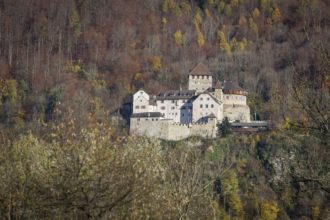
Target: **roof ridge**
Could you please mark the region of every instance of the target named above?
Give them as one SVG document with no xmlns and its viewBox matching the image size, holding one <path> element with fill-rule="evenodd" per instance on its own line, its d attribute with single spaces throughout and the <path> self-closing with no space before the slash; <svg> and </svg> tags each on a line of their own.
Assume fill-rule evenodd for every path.
<svg viewBox="0 0 330 220">
<path fill-rule="evenodd" d="M 212 75 L 207 66 L 200 62 L 200 63 L 197 64 L 189 74 L 190 75 L 201 75 L 212 76 Z"/>
</svg>

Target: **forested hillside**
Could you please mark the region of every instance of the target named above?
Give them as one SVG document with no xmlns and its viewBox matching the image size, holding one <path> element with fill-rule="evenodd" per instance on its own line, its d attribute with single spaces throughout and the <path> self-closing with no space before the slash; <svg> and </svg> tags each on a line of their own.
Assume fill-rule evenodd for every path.
<svg viewBox="0 0 330 220">
<path fill-rule="evenodd" d="M 123 219 L 324 219 L 330 218 L 329 202 L 330 182 L 330 46 L 330 2 L 326 0 L 0 0 L 0 150 L 0 218 L 15 219 L 90 219 L 110 218 Z M 275 128 L 272 132 L 256 135 L 231 135 L 211 140 L 194 138 L 176 143 L 138 138 L 127 137 L 127 122 L 118 115 L 124 103 L 130 103 L 133 92 L 144 87 L 150 94 L 186 86 L 188 73 L 199 62 L 205 63 L 217 79 L 234 81 L 249 92 L 248 100 L 251 111 L 259 119 L 271 121 Z"/>
</svg>

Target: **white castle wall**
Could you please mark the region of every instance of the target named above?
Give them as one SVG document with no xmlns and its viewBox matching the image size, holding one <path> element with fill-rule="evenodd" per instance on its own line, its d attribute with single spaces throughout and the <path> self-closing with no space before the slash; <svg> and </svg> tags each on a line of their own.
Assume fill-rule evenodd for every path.
<svg viewBox="0 0 330 220">
<path fill-rule="evenodd" d="M 217 118 L 217 119 L 221 121 L 223 117 L 222 114 L 222 106 L 217 102 L 208 94 L 200 94 L 196 100 L 194 100 L 193 105 L 193 122 L 198 122 L 200 121 L 207 120 L 207 116 L 213 113 Z"/>
<path fill-rule="evenodd" d="M 172 119 L 174 122 L 188 124 L 191 120 L 191 108 L 192 104 L 187 102 L 189 100 L 185 99 L 180 99 L 178 100 L 157 100 L 157 107 L 156 111 L 157 111 L 163 114 L 165 118 L 170 119 Z"/>
<path fill-rule="evenodd" d="M 231 122 L 236 121 L 246 122 L 250 122 L 250 110 L 249 106 L 245 105 L 223 105 L 223 113 L 224 117 L 227 117 Z"/>
<path fill-rule="evenodd" d="M 139 113 L 151 111 L 154 109 L 150 108 L 149 107 L 149 100 L 150 98 L 148 94 L 142 90 L 140 90 L 134 94 L 133 99 L 133 113 Z"/>
<path fill-rule="evenodd" d="M 212 87 L 212 83 L 213 81 L 212 76 L 203 76 L 189 75 L 188 88 L 190 90 L 196 90 L 198 92 L 202 92 L 209 88 L 210 87 Z"/>
<path fill-rule="evenodd" d="M 152 118 L 131 118 L 130 123 L 130 134 L 132 135 L 143 136 L 154 137 L 164 139 L 166 139 L 168 135 L 168 127 L 170 123 L 173 123 L 171 121 L 167 120 L 157 120 L 156 122 L 156 119 L 152 120 Z"/>
<path fill-rule="evenodd" d="M 224 104 L 231 105 L 235 104 L 238 105 L 246 105 L 246 97 L 245 95 L 229 94 L 224 94 L 223 97 Z"/>
<path fill-rule="evenodd" d="M 190 124 L 189 125 L 185 124 L 175 123 L 170 120 L 160 120 L 156 121 L 156 120 L 152 121 L 149 117 L 147 121 L 146 118 L 142 118 L 139 120 L 136 118 L 131 118 L 130 134 L 132 135 L 153 137 L 158 138 L 169 140 L 181 140 L 187 138 L 191 136 L 198 136 L 212 138 L 216 137 L 217 131 L 216 120 L 214 119 L 206 123 Z"/>
</svg>

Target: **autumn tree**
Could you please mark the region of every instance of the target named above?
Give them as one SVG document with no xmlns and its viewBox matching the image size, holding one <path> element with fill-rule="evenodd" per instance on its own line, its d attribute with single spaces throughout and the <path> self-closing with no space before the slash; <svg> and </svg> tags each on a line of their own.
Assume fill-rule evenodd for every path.
<svg viewBox="0 0 330 220">
<path fill-rule="evenodd" d="M 181 31 L 179 30 L 175 32 L 174 37 L 175 41 L 178 45 L 182 45 L 183 43 L 183 36 Z"/>
<path fill-rule="evenodd" d="M 327 179 L 329 178 L 330 168 L 326 161 L 329 154 L 330 132 L 329 134 L 330 122 L 329 112 L 330 110 L 330 85 L 329 81 L 330 75 L 330 52 L 325 48 L 323 43 L 316 47 L 314 51 L 318 60 L 318 66 L 311 67 L 310 71 L 304 72 L 295 71 L 293 76 L 294 80 L 291 88 L 293 98 L 292 103 L 289 103 L 295 118 L 289 122 L 291 126 L 306 135 L 305 139 L 315 143 L 308 145 L 302 143 L 299 149 L 303 151 L 305 156 L 300 159 L 300 163 L 296 164 L 297 169 L 293 173 L 294 177 L 297 182 L 311 182 L 318 185 L 324 191 L 329 192 L 330 187 Z M 306 166 L 309 167 L 308 171 L 302 167 Z"/>
<path fill-rule="evenodd" d="M 223 30 L 218 30 L 217 34 L 218 36 L 218 40 L 220 49 L 226 53 L 226 54 L 230 54 L 231 53 L 231 49 L 229 44 L 225 36 L 225 34 Z"/>
</svg>

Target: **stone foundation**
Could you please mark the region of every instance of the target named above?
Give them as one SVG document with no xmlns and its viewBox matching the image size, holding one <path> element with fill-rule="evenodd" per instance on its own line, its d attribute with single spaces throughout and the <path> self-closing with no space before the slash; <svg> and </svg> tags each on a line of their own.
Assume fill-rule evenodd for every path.
<svg viewBox="0 0 330 220">
<path fill-rule="evenodd" d="M 159 120 L 157 121 L 147 120 L 144 118 L 131 118 L 130 134 L 132 135 L 153 137 L 168 140 L 181 140 L 187 138 L 191 136 L 199 136 L 209 138 L 215 138 L 217 134 L 217 121 L 214 119 L 210 120 L 206 123 L 198 123 L 186 124 L 174 123 L 170 120 Z"/>
</svg>

